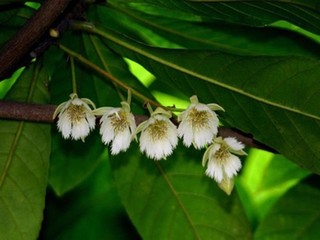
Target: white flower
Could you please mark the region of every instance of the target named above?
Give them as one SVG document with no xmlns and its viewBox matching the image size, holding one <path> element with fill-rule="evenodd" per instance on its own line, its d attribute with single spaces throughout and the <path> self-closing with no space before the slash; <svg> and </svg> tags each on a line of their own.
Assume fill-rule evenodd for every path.
<svg viewBox="0 0 320 240">
<path fill-rule="evenodd" d="M 219 137 L 214 140 L 213 144 L 209 146 L 204 154 L 202 161 L 202 165 L 205 166 L 207 163 L 206 175 L 215 180 L 223 190 L 230 194 L 233 187 L 233 178 L 241 168 L 241 162 L 238 156 L 233 154 L 242 155 L 247 155 L 243 150 L 244 146 L 241 142 L 238 142 L 235 138 L 229 137 L 223 139 Z"/>
<path fill-rule="evenodd" d="M 214 110 L 223 110 L 223 108 L 216 104 L 204 104 L 198 102 L 197 96 L 190 97 L 191 103 L 189 107 L 177 117 L 180 123 L 178 129 L 178 134 L 180 138 L 183 138 L 183 142 L 185 146 L 190 147 L 191 142 L 197 150 L 204 147 L 208 144 L 212 142 L 213 138 L 217 135 L 219 121 L 217 116 Z"/>
<path fill-rule="evenodd" d="M 58 115 L 58 124 L 57 122 L 58 129 L 62 134 L 65 139 L 71 138 L 75 140 L 82 139 L 83 142 L 85 138 L 90 132 L 90 131 L 94 129 L 95 125 L 95 117 L 89 105 L 95 108 L 94 104 L 91 100 L 84 98 L 79 99 L 76 93 L 72 93 L 70 96 L 70 100 L 59 105 L 56 109 L 53 115 L 53 120 Z"/>
<path fill-rule="evenodd" d="M 112 141 L 111 150 L 111 154 L 115 155 L 122 151 L 126 151 L 129 147 L 131 142 L 134 137 L 136 126 L 135 120 L 133 115 L 130 111 L 130 105 L 126 102 L 121 102 L 123 108 L 110 108 L 106 107 L 97 109 L 95 110 L 96 114 L 101 115 L 98 113 L 104 113 L 100 120 L 101 125 L 100 132 L 101 136 L 102 134 L 102 139 L 103 143 L 108 144 Z"/>
<path fill-rule="evenodd" d="M 176 126 L 170 121 L 171 113 L 166 111 L 161 108 L 157 108 L 151 115 L 151 116 L 148 120 L 141 123 L 137 128 L 137 133 L 141 131 L 140 142 L 140 148 L 141 152 L 145 152 L 148 157 L 157 160 L 164 159 L 168 156 L 172 154 L 173 150 L 177 145 L 178 141 L 177 130 Z"/>
</svg>

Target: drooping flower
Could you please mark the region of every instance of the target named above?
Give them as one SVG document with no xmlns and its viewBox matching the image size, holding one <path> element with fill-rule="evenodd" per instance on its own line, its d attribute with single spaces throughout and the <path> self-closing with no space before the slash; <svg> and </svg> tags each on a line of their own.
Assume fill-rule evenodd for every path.
<svg viewBox="0 0 320 240">
<path fill-rule="evenodd" d="M 54 120 L 58 115 L 58 121 L 57 123 L 58 129 L 62 134 L 65 139 L 71 138 L 75 140 L 82 139 L 83 142 L 85 138 L 95 127 L 95 117 L 92 111 L 91 107 L 95 108 L 94 103 L 90 100 L 86 98 L 78 98 L 77 93 L 72 93 L 69 100 L 60 104 L 56 109 L 53 115 Z"/>
<path fill-rule="evenodd" d="M 177 129 L 175 125 L 170 121 L 171 116 L 171 112 L 166 111 L 162 108 L 158 108 L 153 112 L 151 113 L 151 117 L 147 120 L 141 123 L 137 128 L 137 133 L 141 132 L 140 139 L 140 148 L 141 152 L 145 152 L 148 157 L 157 160 L 164 159 L 171 154 L 176 147 L 178 142 Z"/>
<path fill-rule="evenodd" d="M 178 116 L 178 120 L 180 123 L 178 129 L 178 134 L 180 138 L 183 138 L 183 142 L 185 146 L 189 147 L 192 143 L 196 149 L 200 149 L 204 147 L 208 144 L 212 142 L 213 138 L 217 135 L 219 121 L 217 116 L 214 110 L 225 110 L 217 104 L 207 104 L 199 103 L 197 96 L 194 95 L 190 98 L 191 102 L 190 106 L 183 112 Z"/>
<path fill-rule="evenodd" d="M 202 161 L 202 165 L 205 166 L 207 163 L 207 168 L 205 174 L 211 178 L 213 178 L 224 191 L 229 194 L 231 193 L 233 186 L 233 179 L 237 174 L 241 167 L 241 162 L 238 156 L 233 154 L 242 155 L 247 155 L 243 150 L 244 146 L 241 142 L 237 141 L 235 138 L 229 137 L 223 139 L 222 137 L 217 137 L 211 145 L 207 149 L 204 154 Z"/>
<path fill-rule="evenodd" d="M 103 143 L 108 144 L 112 142 L 111 149 L 111 154 L 116 155 L 121 151 L 125 151 L 129 148 L 130 144 L 133 139 L 135 135 L 136 123 L 133 115 L 130 111 L 130 107 L 129 103 L 125 102 L 121 102 L 122 108 L 103 107 L 98 109 L 94 111 L 96 115 L 102 115 L 100 122 L 101 123 L 100 134 L 102 135 L 102 139 Z"/>
</svg>

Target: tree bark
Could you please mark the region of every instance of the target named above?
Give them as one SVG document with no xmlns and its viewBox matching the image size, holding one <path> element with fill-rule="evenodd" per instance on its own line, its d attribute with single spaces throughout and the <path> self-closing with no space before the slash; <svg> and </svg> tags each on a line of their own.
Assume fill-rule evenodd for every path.
<svg viewBox="0 0 320 240">
<path fill-rule="evenodd" d="M 72 1 L 73 0 L 45 0 L 39 9 L 13 37 L 4 45 L 0 51 L 0 81 L 4 79 L 9 77 L 19 66 L 22 60 L 30 53 L 37 42 L 46 34 L 48 34 L 48 31 L 52 25 L 63 13 Z"/>
</svg>

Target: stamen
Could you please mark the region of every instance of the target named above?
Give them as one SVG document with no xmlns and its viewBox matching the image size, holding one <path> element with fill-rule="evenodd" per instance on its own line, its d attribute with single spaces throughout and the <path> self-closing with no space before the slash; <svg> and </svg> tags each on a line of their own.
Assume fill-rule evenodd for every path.
<svg viewBox="0 0 320 240">
<path fill-rule="evenodd" d="M 208 127 L 208 120 L 210 117 L 208 111 L 199 111 L 195 108 L 192 108 L 190 111 L 189 115 L 192 126 L 192 127 L 197 129 L 201 128 Z"/>
<path fill-rule="evenodd" d="M 86 114 L 86 108 L 82 105 L 78 105 L 70 104 L 70 105 L 67 110 L 67 113 L 71 121 L 71 122 L 76 123 L 80 122 L 80 120 L 84 119 Z"/>
<path fill-rule="evenodd" d="M 217 150 L 215 154 L 214 154 L 216 159 L 220 161 L 218 162 L 222 165 L 226 162 L 227 158 L 228 160 L 231 154 L 228 150 L 228 146 L 227 145 L 222 143 L 221 145 L 220 143 L 220 147 L 218 151 Z"/>
<path fill-rule="evenodd" d="M 162 120 L 156 120 L 155 122 L 148 127 L 147 131 L 149 131 L 150 135 L 153 140 L 157 140 L 165 138 L 167 134 L 167 129 L 168 127 L 166 122 Z"/>
<path fill-rule="evenodd" d="M 111 118 L 111 123 L 114 128 L 114 132 L 116 133 L 124 131 L 128 126 L 129 128 L 129 122 L 127 120 L 127 116 L 125 112 L 123 111 L 119 111 L 109 116 L 110 120 Z"/>
</svg>

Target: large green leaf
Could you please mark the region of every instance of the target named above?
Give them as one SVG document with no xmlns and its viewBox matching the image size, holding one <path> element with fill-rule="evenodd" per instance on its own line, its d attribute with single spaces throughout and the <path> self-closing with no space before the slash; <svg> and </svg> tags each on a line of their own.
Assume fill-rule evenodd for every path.
<svg viewBox="0 0 320 240">
<path fill-rule="evenodd" d="M 319 185 L 312 187 L 305 183 L 301 183 L 290 190 L 280 199 L 255 232 L 255 239 L 281 240 L 290 239 L 296 239 L 294 240 L 303 239 L 310 240 L 318 238 L 320 233 L 320 219 L 319 200 L 320 196 Z M 319 177 L 317 177 L 313 180 L 317 183 L 319 182 Z"/>
<path fill-rule="evenodd" d="M 218 188 L 215 182 L 204 175 L 204 170 L 201 165 L 201 154 L 193 149 L 186 149 L 182 147 L 176 150 L 173 155 L 162 161 L 155 161 L 147 158 L 140 153 L 137 145 L 135 142 L 130 150 L 124 153 L 110 159 L 116 183 L 120 196 L 127 211 L 138 231 L 144 239 L 181 239 L 181 235 L 185 239 L 250 239 L 251 233 L 239 200 L 235 192 L 230 196 L 228 196 Z"/>
<path fill-rule="evenodd" d="M 197 51 L 162 49 L 149 47 L 138 43 L 107 29 L 105 31 L 93 30 L 104 36 L 118 52 L 140 63 L 156 76 L 159 81 L 169 82 L 172 86 L 181 89 L 188 97 L 196 93 L 202 102 L 216 102 L 226 108 L 226 113 L 221 114 L 224 120 L 230 125 L 252 134 L 258 140 L 276 149 L 289 159 L 314 172 L 320 173 L 320 142 L 318 138 L 320 134 L 320 115 L 318 105 L 320 98 L 318 79 L 320 72 L 319 61 L 301 57 L 249 57 L 234 55 L 213 51 Z"/>
<path fill-rule="evenodd" d="M 0 226 L 1 239 L 36 239 L 41 225 L 45 196 L 45 190 L 47 185 L 49 157 L 50 153 L 50 125 L 37 123 L 0 120 L 0 137 L 1 141 L 0 148 L 0 211 L 1 215 Z M 6 100 L 23 101 L 33 103 L 48 103 L 48 93 L 45 86 L 48 79 L 48 73 L 43 69 L 41 69 L 39 64 L 35 63 L 27 69 L 24 72 L 6 96 Z"/>
<path fill-rule="evenodd" d="M 264 26 L 275 22 L 279 20 L 285 20 L 316 33 L 320 33 L 320 26 L 319 28 L 320 16 L 318 10 L 318 5 L 317 1 L 310 1 L 298 0 L 285 2 L 281 0 L 261 1 L 250 1 L 252 0 L 242 1 L 216 0 L 212 1 L 197 1 L 181 0 L 177 1 L 157 0 L 147 0 L 119 1 L 110 1 L 115 4 L 119 4 L 119 2 L 126 6 L 133 8 L 159 16 L 165 15 L 166 16 L 174 17 L 174 15 L 169 13 L 175 11 L 176 17 L 180 17 L 179 12 L 183 15 L 193 15 L 201 17 L 205 21 L 222 21 L 237 24 L 241 24 L 253 26 Z"/>
<path fill-rule="evenodd" d="M 227 24 L 218 24 L 198 23 L 171 18 L 154 16 L 136 11 L 129 10 L 122 8 L 115 9 L 120 12 L 115 12 L 113 9 L 102 6 L 97 9 L 97 14 L 101 15 L 100 20 L 102 24 L 106 25 L 112 22 L 112 18 L 126 27 L 124 31 L 132 37 L 136 39 L 135 33 L 139 32 L 148 44 L 158 35 L 174 42 L 180 46 L 190 49 L 209 49 L 218 50 L 231 53 L 235 53 L 249 55 L 267 55 L 276 56 L 291 55 L 319 57 L 318 51 L 319 45 L 308 38 L 287 30 L 283 30 L 275 28 L 257 28 Z"/>
</svg>

